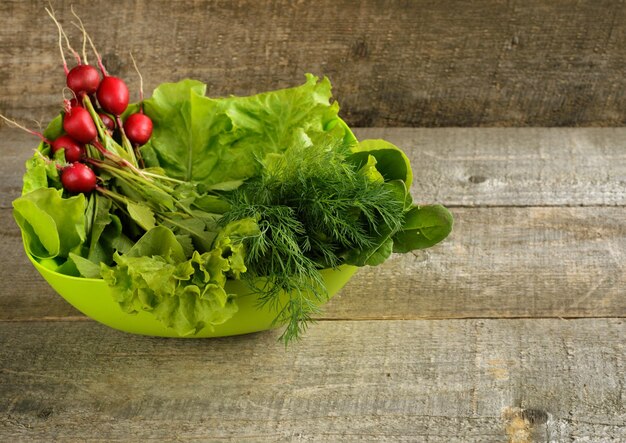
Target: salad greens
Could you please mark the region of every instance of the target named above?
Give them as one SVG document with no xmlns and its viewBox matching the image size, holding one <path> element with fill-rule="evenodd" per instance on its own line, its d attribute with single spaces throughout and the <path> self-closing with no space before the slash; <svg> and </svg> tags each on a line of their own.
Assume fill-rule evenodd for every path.
<svg viewBox="0 0 626 443">
<path fill-rule="evenodd" d="M 80 247 L 85 240 L 86 236 L 84 211 L 86 198 L 82 194 L 67 198 L 62 198 L 62 191 L 53 188 L 41 187 L 26 194 L 13 202 L 14 216 L 26 239 L 25 244 L 28 252 L 34 257 L 42 259 L 61 257 L 67 257 L 69 253 Z"/>
<path fill-rule="evenodd" d="M 13 202 L 15 219 L 21 228 L 27 252 L 37 259 L 54 259 L 59 273 L 106 280 L 123 312 L 149 312 L 183 337 L 225 322 L 237 311 L 237 298 L 224 290 L 227 279 L 245 279 L 258 295 L 259 304 L 269 304 L 276 312 L 276 325 L 287 325 L 282 337 L 286 342 L 299 337 L 327 296 L 320 270 L 345 265 L 379 265 L 393 254 L 429 247 L 444 239 L 452 231 L 452 216 L 444 207 L 415 205 L 409 191 L 413 178 L 410 162 L 401 149 L 381 139 L 357 142 L 338 116 L 339 106 L 332 99 L 330 81 L 309 75 L 301 86 L 244 97 L 208 98 L 205 84 L 194 80 L 161 84 L 143 104 L 143 109 L 154 125 L 151 139 L 138 152 L 145 163 L 141 168 L 131 162 L 135 155 L 126 155 L 124 140 L 108 134 L 87 96 L 84 104 L 94 118 L 103 147 L 87 144 L 88 164 L 97 172 L 98 186 L 90 195 L 69 195 L 62 187 L 58 171 L 65 164 L 62 150 L 51 155 L 49 144 L 43 142 L 27 164 L 22 196 Z M 52 139 L 62 134 L 61 116 L 50 123 L 44 135 Z M 132 104 L 128 113 L 140 107 Z"/>
<path fill-rule="evenodd" d="M 343 138 L 346 129 L 337 126 L 338 103 L 330 104 L 331 93 L 328 78 L 321 81 L 311 75 L 307 75 L 307 83 L 298 87 L 264 93 L 249 97 L 232 97 L 220 99 L 212 99 L 204 96 L 206 86 L 194 80 L 185 80 L 176 84 L 167 83 L 156 89 L 151 98 L 145 101 L 145 111 L 154 121 L 153 138 L 141 149 L 147 164 L 161 167 L 168 176 L 180 179 L 224 188 L 224 183 L 238 184 L 259 172 L 260 165 L 258 160 L 271 153 L 280 153 L 296 142 L 304 142 L 310 145 L 312 141 L 329 132 Z"/>
</svg>

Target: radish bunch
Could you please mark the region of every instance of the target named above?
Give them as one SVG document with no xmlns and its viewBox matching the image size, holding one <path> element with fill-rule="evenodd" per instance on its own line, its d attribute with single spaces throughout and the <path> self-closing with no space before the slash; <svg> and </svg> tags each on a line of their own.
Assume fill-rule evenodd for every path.
<svg viewBox="0 0 626 443">
<path fill-rule="evenodd" d="M 64 110 L 62 126 L 65 133 L 51 142 L 40 134 L 29 130 L 50 145 L 52 155 L 61 149 L 64 149 L 65 160 L 70 164 L 60 169 L 61 182 L 65 190 L 70 193 L 89 193 L 97 187 L 97 176 L 88 164 L 94 165 L 97 158 L 90 158 L 89 152 L 95 152 L 106 158 L 117 157 L 104 147 L 108 145 L 105 138 L 117 135 L 133 161 L 140 157 L 137 148 L 148 142 L 152 133 L 152 121 L 144 112 L 141 103 L 139 112 L 129 115 L 122 124 L 121 116 L 128 108 L 130 95 L 127 85 L 121 78 L 109 75 L 102 62 L 101 58 L 78 16 L 74 14 L 80 23 L 84 41 L 82 58 L 70 45 L 67 36 L 51 11 L 46 9 L 57 26 L 59 33 L 59 44 L 67 86 L 74 96 L 71 100 L 64 100 Z M 88 64 L 85 49 L 85 41 L 88 40 L 97 58 L 98 68 Z M 69 70 L 62 45 L 62 37 L 66 40 L 67 47 L 76 60 L 76 65 Z M 143 85 L 140 75 L 140 102 L 143 102 Z M 124 164 L 118 156 L 118 163 Z M 93 146 L 95 151 L 86 147 Z M 135 167 L 139 165 L 130 163 Z"/>
<path fill-rule="evenodd" d="M 45 8 L 57 27 L 59 48 L 66 78 L 66 85 L 73 97 L 63 100 L 62 126 L 64 133 L 52 141 L 40 133 L 27 128 L 0 114 L 1 119 L 38 137 L 50 147 L 50 153 L 58 170 L 63 188 L 70 194 L 89 193 L 97 189 L 102 191 L 106 180 L 100 179 L 95 172 L 107 168 L 119 168 L 121 172 L 129 172 L 142 180 L 146 180 L 146 173 L 139 168 L 144 164 L 138 148 L 150 140 L 153 128 L 152 120 L 143 111 L 143 80 L 131 53 L 130 56 L 139 77 L 139 111 L 126 116 L 122 122 L 122 117 L 128 110 L 130 95 L 128 87 L 122 78 L 109 75 L 95 46 L 86 31 L 80 18 L 72 11 L 83 34 L 83 44 L 82 57 L 71 46 L 68 38 L 52 11 Z M 87 40 L 97 58 L 97 67 L 89 64 L 87 59 L 86 46 Z M 62 39 L 75 60 L 75 65 L 69 70 Z M 65 164 L 58 164 L 61 149 L 65 160 Z M 47 159 L 51 164 L 52 159 Z"/>
</svg>

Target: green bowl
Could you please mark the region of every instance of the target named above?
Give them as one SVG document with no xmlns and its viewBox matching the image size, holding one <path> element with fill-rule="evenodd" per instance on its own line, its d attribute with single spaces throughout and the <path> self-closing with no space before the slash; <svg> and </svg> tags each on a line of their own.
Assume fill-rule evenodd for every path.
<svg viewBox="0 0 626 443">
<path fill-rule="evenodd" d="M 114 299 L 111 290 L 104 280 L 74 277 L 58 273 L 43 264 L 26 252 L 33 265 L 54 290 L 73 306 L 87 316 L 109 327 L 130 333 L 163 337 L 181 337 L 172 329 L 167 327 L 160 322 L 149 312 L 140 312 L 136 314 L 125 313 Z M 230 294 L 235 294 L 239 310 L 227 321 L 220 325 L 205 328 L 193 335 L 184 336 L 186 338 L 197 338 L 218 337 L 251 333 L 270 329 L 280 326 L 272 324 L 276 314 L 269 306 L 259 307 L 258 299 L 243 281 L 227 281 L 225 289 Z M 334 296 L 348 281 L 356 271 L 357 267 L 344 265 L 336 269 L 326 269 L 321 271 L 329 297 Z M 345 131 L 344 140 L 350 143 L 358 141 L 344 120 L 337 119 L 336 124 L 341 125 Z"/>
<path fill-rule="evenodd" d="M 55 291 L 69 303 L 88 317 L 112 328 L 134 334 L 164 337 L 180 337 L 173 329 L 167 327 L 160 322 L 150 312 L 140 312 L 136 314 L 125 313 L 114 299 L 111 290 L 104 280 L 74 277 L 58 273 L 46 267 L 27 253 L 30 260 L 37 270 Z M 206 327 L 193 335 L 185 336 L 185 338 L 201 338 L 237 335 L 267 330 L 277 326 L 272 324 L 276 313 L 268 306 L 259 307 L 255 296 L 244 282 L 232 280 L 227 282 L 226 291 L 231 294 L 235 294 L 239 310 L 226 322 L 213 328 Z M 320 271 L 325 281 L 329 297 L 334 296 L 348 281 L 358 268 L 353 266 L 342 266 L 335 270 L 329 269 Z"/>
</svg>

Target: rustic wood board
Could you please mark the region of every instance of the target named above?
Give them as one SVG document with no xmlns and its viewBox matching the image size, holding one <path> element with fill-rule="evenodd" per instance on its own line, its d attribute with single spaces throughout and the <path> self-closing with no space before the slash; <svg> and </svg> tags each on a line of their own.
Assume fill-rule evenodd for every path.
<svg viewBox="0 0 626 443">
<path fill-rule="evenodd" d="M 450 206 L 587 206 L 626 205 L 626 128 L 367 128 L 355 128 L 358 139 L 385 138 L 405 150 L 411 161 L 415 174 L 412 192 L 418 201 L 443 203 Z M 2 127 L 0 131 L 0 150 L 3 154 L 3 160 L 0 164 L 0 208 L 10 207 L 12 200 L 20 194 L 25 161 L 30 157 L 38 142 L 36 138 L 17 129 Z"/>
<path fill-rule="evenodd" d="M 577 320 L 503 320 L 320 322 L 300 344 L 285 351 L 274 332 L 222 339 L 202 340 L 156 339 L 123 334 L 92 323 L 0 323 L 0 440 L 38 442 L 57 441 L 340 441 L 517 442 L 548 441 L 623 442 L 626 438 L 624 320 L 583 319 Z"/>
<path fill-rule="evenodd" d="M 626 267 L 626 207 L 588 208 L 455 208 L 456 226 L 450 238 L 433 249 L 395 256 L 381 266 L 361 269 L 338 296 L 326 306 L 322 317 L 337 319 L 383 319 L 495 317 L 571 317 L 626 316 Z M 30 264 L 24 254 L 18 229 L 12 220 L 9 210 L 0 210 L 0 237 L 5 248 L 2 264 L 0 287 L 0 320 L 49 319 L 75 318 L 79 314 L 51 290 Z"/>
<path fill-rule="evenodd" d="M 626 128 L 356 128 L 358 139 L 383 138 L 403 148 L 409 154 L 415 177 L 411 192 L 420 201 L 437 201 L 454 206 L 581 206 L 626 205 Z"/>
<path fill-rule="evenodd" d="M 143 73 L 148 91 L 159 83 L 193 77 L 208 83 L 212 95 L 247 94 L 299 84 L 307 71 L 330 77 L 349 124 L 360 126 L 537 126 L 622 125 L 626 122 L 626 90 L 623 72 L 626 68 L 626 10 L 622 1 L 598 0 L 573 0 L 512 2 L 483 0 L 471 2 L 369 0 L 365 1 L 331 0 L 308 2 L 239 0 L 235 1 L 156 1 L 140 0 L 132 3 L 97 0 L 66 0 L 53 2 L 70 35 L 80 48 L 79 34 L 71 25 L 70 4 L 74 4 L 104 56 L 110 71 L 127 79 L 135 89 L 138 84 L 128 54 L 132 50 Z M 3 86 L 0 111 L 18 117 L 45 120 L 60 106 L 59 100 L 64 79 L 56 46 L 56 29 L 43 10 L 45 2 L 0 1 L 0 16 L 4 18 L 0 33 L 0 81 Z"/>
</svg>

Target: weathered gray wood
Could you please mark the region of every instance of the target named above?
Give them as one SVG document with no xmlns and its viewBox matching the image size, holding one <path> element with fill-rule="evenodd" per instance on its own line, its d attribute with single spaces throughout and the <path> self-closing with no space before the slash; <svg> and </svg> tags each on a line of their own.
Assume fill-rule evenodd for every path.
<svg viewBox="0 0 626 443">
<path fill-rule="evenodd" d="M 92 323 L 0 323 L 0 441 L 216 441 L 427 441 L 431 442 L 548 441 L 623 442 L 626 438 L 624 321 L 605 319 L 581 320 L 505 320 L 320 322 L 300 344 L 285 350 L 274 332 L 215 340 L 168 340 L 126 335 Z"/>
<path fill-rule="evenodd" d="M 338 296 L 325 306 L 323 317 L 335 319 L 383 319 L 495 317 L 622 317 L 626 315 L 626 274 L 624 266 L 626 262 L 626 207 L 579 208 L 455 208 L 456 225 L 453 234 L 443 243 L 430 250 L 395 256 L 379 267 L 361 269 Z M 0 233 L 5 251 L 0 260 L 0 320 L 9 320 L 76 317 L 77 312 L 56 295 L 39 276 L 24 256 L 18 231 L 7 210 L 0 210 Z"/>
<path fill-rule="evenodd" d="M 364 268 L 344 289 L 340 296 L 329 305 L 325 315 L 338 318 L 413 318 L 626 316 L 626 267 L 626 208 L 523 208 L 453 209 L 456 220 L 455 229 L 449 239 L 432 249 L 396 256 L 376 268 Z"/>
<path fill-rule="evenodd" d="M 287 0 L 260 2 L 249 0 L 225 1 L 137 1 L 132 4 L 99 0 L 54 1 L 55 5 L 76 46 L 80 48 L 79 34 L 70 24 L 70 4 L 74 4 L 97 43 L 111 72 L 124 77 L 135 89 L 138 81 L 127 53 L 134 52 L 149 90 L 159 83 L 193 76 L 208 83 L 212 95 L 247 94 L 298 84 L 306 71 L 330 76 L 349 123 L 359 126 L 455 126 L 494 125 L 521 126 L 623 125 L 626 121 L 626 91 L 623 73 L 626 66 L 626 10 L 622 1 L 598 0 L 574 0 L 510 2 L 474 1 L 470 6 L 463 2 L 395 1 L 390 0 L 293 2 Z M 56 46 L 56 30 L 40 2 L 0 1 L 0 15 L 4 20 L 0 32 L 0 81 L 3 86 L 0 111 L 24 118 L 47 119 L 58 109 L 64 79 Z"/>
<path fill-rule="evenodd" d="M 468 206 L 626 205 L 626 128 L 431 128 L 427 129 L 409 128 L 356 128 L 355 133 L 360 139 L 381 138 L 391 141 L 406 151 L 412 163 L 415 175 L 412 191 L 418 201 Z M 38 142 L 36 138 L 19 130 L 3 127 L 0 131 L 0 151 L 4 155 L 0 166 L 0 208 L 10 207 L 11 202 L 20 192 L 25 160 L 30 157 Z"/>
<path fill-rule="evenodd" d="M 485 206 L 626 205 L 626 128 L 421 128 L 358 128 L 355 133 L 359 139 L 382 138 L 396 144 L 406 150 L 411 160 L 415 176 L 412 192 L 418 200 L 426 202 L 439 201 L 448 205 Z"/>
</svg>

